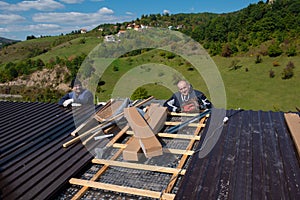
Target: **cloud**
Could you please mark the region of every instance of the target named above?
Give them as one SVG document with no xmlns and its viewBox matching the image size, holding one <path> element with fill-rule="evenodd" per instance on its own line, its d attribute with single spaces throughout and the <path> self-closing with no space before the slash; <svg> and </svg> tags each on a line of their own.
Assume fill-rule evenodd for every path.
<svg viewBox="0 0 300 200">
<path fill-rule="evenodd" d="M 39 32 L 54 30 L 56 31 L 62 27 L 56 24 L 36 24 L 34 25 L 29 25 L 25 26 L 25 30 L 26 28 L 29 29 L 31 31 L 37 31 Z"/>
<path fill-rule="evenodd" d="M 85 0 L 60 0 L 61 2 L 69 4 L 76 4 L 81 3 Z"/>
<path fill-rule="evenodd" d="M 131 12 L 126 12 L 127 15 L 133 15 L 133 13 Z"/>
<path fill-rule="evenodd" d="M 60 24 L 69 23 L 74 23 L 81 20 L 85 20 L 88 16 L 89 15 L 77 12 L 59 13 L 53 12 L 51 13 L 40 13 L 34 14 L 32 19 L 33 19 L 34 22 L 54 23 L 62 23 Z"/>
<path fill-rule="evenodd" d="M 106 8 L 108 7 L 104 7 L 100 9 L 99 9 L 98 13 L 101 14 L 112 14 L 115 12 L 113 10 Z"/>
<path fill-rule="evenodd" d="M 0 14 L 0 24 L 10 24 L 22 22 L 27 20 L 23 17 L 19 15 L 13 14 L 9 14 L 3 15 L 5 14 Z"/>
<path fill-rule="evenodd" d="M 121 16 L 117 16 L 113 10 L 106 7 L 102 7 L 95 12 L 90 13 L 78 12 L 55 12 L 57 11 L 43 12 L 47 9 L 42 7 L 47 5 L 41 2 L 55 2 L 52 0 L 40 0 L 30 1 L 35 3 L 39 2 L 39 4 L 31 4 L 24 7 L 24 1 L 19 4 L 9 4 L 4 2 L 0 0 L 0 4 L 2 13 L 0 15 L 0 31 L 4 37 L 6 34 L 8 38 L 12 38 L 21 39 L 22 35 L 57 35 L 63 33 L 69 33 L 75 30 L 78 30 L 82 28 L 86 28 L 87 30 L 91 30 L 101 24 L 108 23 L 115 23 L 127 21 L 132 19 L 132 15 L 129 14 Z M 27 17 L 18 15 L 13 13 L 9 15 L 9 9 L 11 9 L 18 5 L 22 6 L 18 10 L 34 9 L 44 11 L 40 12 L 32 13 L 31 18 Z M 8 10 L 2 11 L 5 6 Z M 4 12 L 8 13 L 5 16 Z"/>
<path fill-rule="evenodd" d="M 6 28 L 1 28 L 0 26 L 0 33 L 6 33 L 10 32 L 10 30 Z"/>
<path fill-rule="evenodd" d="M 2 30 L 0 27 L 0 32 L 4 32 L 5 29 L 5 32 L 21 32 L 30 33 L 27 35 L 35 35 L 39 34 L 44 35 L 48 35 L 52 33 L 58 34 L 64 32 L 65 30 L 68 31 L 70 30 L 70 26 L 65 29 L 65 27 L 55 24 L 32 24 L 28 25 L 12 25 L 8 26 Z M 75 30 L 75 28 L 71 29 L 74 30 Z"/>
<path fill-rule="evenodd" d="M 4 8 L 10 5 L 10 4 L 6 2 L 0 1 L 0 9 L 3 9 L 4 11 Z"/>
<path fill-rule="evenodd" d="M 16 11 L 27 11 L 33 9 L 41 11 L 49 11 L 61 8 L 64 8 L 64 5 L 60 3 L 53 0 L 36 0 L 34 1 L 23 1 L 19 3 L 15 4 L 9 4 L 5 2 L 1 1 L 0 2 L 0 10 L 11 11 L 15 12 Z"/>
<path fill-rule="evenodd" d="M 105 23 L 116 22 L 120 21 L 123 18 L 121 17 L 110 15 L 114 13 L 113 10 L 104 7 L 100 9 L 95 13 L 90 13 L 70 12 L 60 13 L 56 12 L 46 13 L 40 13 L 34 14 L 32 18 L 34 22 L 43 23 L 50 23 L 65 24 L 84 25 Z"/>
<path fill-rule="evenodd" d="M 61 29 L 61 26 L 60 26 L 56 24 L 39 24 L 21 25 L 12 25 L 14 24 L 10 25 L 5 28 L 7 31 L 11 31 L 28 32 L 28 31 L 37 32 L 49 31 L 53 30 L 57 31 L 57 29 Z"/>
<path fill-rule="evenodd" d="M 165 9 L 164 11 L 163 9 L 163 14 L 170 14 L 170 11 Z"/>
</svg>

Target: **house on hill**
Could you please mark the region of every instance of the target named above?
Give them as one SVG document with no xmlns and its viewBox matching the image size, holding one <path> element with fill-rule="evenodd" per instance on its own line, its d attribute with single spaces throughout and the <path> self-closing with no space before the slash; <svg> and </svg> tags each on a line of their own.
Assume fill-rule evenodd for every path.
<svg viewBox="0 0 300 200">
<path fill-rule="evenodd" d="M 126 30 L 120 30 L 117 34 L 118 37 L 122 37 L 126 32 Z"/>
<path fill-rule="evenodd" d="M 87 33 L 87 29 L 83 28 L 81 30 L 80 28 L 80 33 L 83 34 Z"/>
<path fill-rule="evenodd" d="M 104 37 L 104 41 L 107 42 L 115 42 L 116 40 L 114 35 L 107 35 Z"/>
</svg>

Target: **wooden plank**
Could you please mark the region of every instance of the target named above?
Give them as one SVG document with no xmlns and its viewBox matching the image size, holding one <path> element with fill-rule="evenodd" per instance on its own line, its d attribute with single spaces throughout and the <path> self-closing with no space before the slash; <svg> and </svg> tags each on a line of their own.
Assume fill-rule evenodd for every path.
<svg viewBox="0 0 300 200">
<path fill-rule="evenodd" d="M 180 129 L 181 129 L 186 126 L 187 126 L 192 123 L 196 121 L 198 121 L 202 118 L 208 117 L 210 112 L 212 111 L 209 109 L 206 110 L 200 114 L 190 119 L 185 121 L 178 125 L 174 126 L 170 128 L 165 132 L 170 133 L 175 133 Z"/>
<path fill-rule="evenodd" d="M 67 142 L 63 144 L 63 148 L 64 146 L 65 148 L 77 142 L 82 138 L 86 136 L 92 132 L 105 125 L 104 123 L 102 124 L 101 124 L 93 128 L 78 136 Z"/>
<path fill-rule="evenodd" d="M 181 124 L 183 122 L 165 122 L 165 125 L 170 126 L 176 126 Z M 188 124 L 189 127 L 205 127 L 205 124 L 193 123 Z"/>
<path fill-rule="evenodd" d="M 93 119 L 95 119 L 93 118 L 97 116 L 94 114 L 91 116 L 84 122 L 75 129 L 71 134 L 72 136 L 76 136 L 76 133 L 79 131 Z M 105 104 L 107 105 L 105 105 L 101 108 L 100 109 L 98 112 L 99 112 L 109 105 L 111 101 L 110 101 Z"/>
<path fill-rule="evenodd" d="M 115 134 L 115 137 L 109 141 L 109 143 L 105 146 L 109 147 L 112 146 L 115 142 L 123 136 L 129 128 L 129 127 L 128 123 L 116 136 Z"/>
<path fill-rule="evenodd" d="M 178 134 L 162 133 L 161 133 L 156 134 L 160 137 L 170 138 L 179 139 L 185 139 L 189 140 L 193 139 L 196 140 L 200 140 L 200 136 L 188 135 L 182 134 Z M 133 135 L 133 131 L 127 131 L 126 133 L 130 135 Z"/>
<path fill-rule="evenodd" d="M 63 144 L 63 148 L 64 146 L 65 148 L 77 142 L 82 138 L 87 136 L 92 132 L 98 129 L 120 117 L 123 116 L 124 113 L 123 112 L 113 117 L 106 121 L 105 121 L 99 125 L 85 132 L 69 141 Z M 148 98 L 149 99 L 144 100 L 139 103 L 135 105 L 134 106 L 134 107 L 138 107 L 151 100 L 155 97 L 152 96 Z"/>
<path fill-rule="evenodd" d="M 150 97 L 140 102 L 133 106 L 137 107 L 141 106 L 154 98 L 154 96 L 150 96 Z"/>
<path fill-rule="evenodd" d="M 185 155 L 193 155 L 194 153 L 194 151 L 190 150 L 173 149 L 167 148 L 163 148 L 163 152 L 166 153 L 178 154 Z"/>
<path fill-rule="evenodd" d="M 279 151 L 282 156 L 282 160 L 283 166 L 279 169 L 283 172 L 280 176 L 285 180 L 281 183 L 284 183 L 285 189 L 286 190 L 282 191 L 285 195 L 281 198 L 284 199 L 284 198 L 291 199 L 299 199 L 299 186 L 300 174 L 299 165 L 300 160 L 295 148 L 295 145 L 292 137 L 291 136 L 290 132 L 286 126 L 286 122 L 283 114 L 279 112 L 277 113 L 272 113 L 273 117 L 274 127 L 276 135 L 278 135 L 279 145 L 280 150 Z"/>
<path fill-rule="evenodd" d="M 115 148 L 125 149 L 127 145 L 125 144 L 118 143 L 114 143 L 112 146 Z"/>
<path fill-rule="evenodd" d="M 95 119 L 100 122 L 107 121 L 105 120 L 112 116 L 113 112 L 112 114 L 112 109 L 111 107 L 116 104 L 116 100 L 114 99 L 112 99 L 107 102 L 106 103 L 102 108 L 100 108 L 102 109 L 97 112 L 96 113 L 94 116 Z M 119 103 L 118 101 L 117 103 Z"/>
<path fill-rule="evenodd" d="M 87 145 L 88 142 L 92 140 L 99 134 L 104 131 L 102 130 L 104 129 L 99 129 L 101 130 L 98 130 L 93 134 L 89 137 L 83 141 L 82 142 L 83 145 Z M 114 124 L 111 124 L 111 126 L 110 124 L 108 128 L 114 126 Z"/>
<path fill-rule="evenodd" d="M 112 146 L 114 142 L 118 140 L 126 131 L 129 127 L 128 125 L 127 125 L 105 146 L 108 147 Z M 90 187 L 84 186 L 72 197 L 72 200 L 77 200 L 81 198 L 88 189 Z M 91 181 L 95 181 L 96 180 L 107 170 L 109 166 L 108 165 L 104 165 L 91 179 Z M 123 150 L 124 149 L 121 149 L 115 153 L 111 159 L 112 160 L 114 160 L 118 158 L 121 154 Z M 128 143 L 134 138 L 130 138 L 127 142 Z"/>
<path fill-rule="evenodd" d="M 164 126 L 164 122 L 166 121 L 167 117 L 167 107 L 163 107 L 158 104 L 151 103 L 151 104 L 148 109 L 144 116 L 145 120 L 147 121 L 149 125 L 152 129 L 154 133 L 158 133 Z"/>
<path fill-rule="evenodd" d="M 133 145 L 138 145 L 142 148 L 144 155 L 148 158 L 150 157 L 162 155 L 162 146 L 159 140 L 156 138 L 155 133 L 159 132 L 158 131 L 156 125 L 160 126 L 159 120 L 158 122 L 157 119 L 153 121 L 152 127 L 150 127 L 148 122 L 146 121 L 144 117 L 140 115 L 140 114 L 136 108 L 130 107 L 132 108 L 125 108 L 124 111 L 124 115 L 129 125 L 134 132 L 134 137 L 138 138 L 140 142 L 133 143 Z M 138 152 L 136 151 L 131 152 L 128 148 L 123 153 L 123 155 L 126 154 L 123 158 L 130 158 L 135 159 L 138 157 L 134 156 L 132 158 L 131 153 L 135 154 Z M 163 109 L 159 111 L 157 117 L 162 117 L 162 121 L 163 119 L 163 115 L 166 119 L 167 116 L 166 109 Z M 136 148 L 130 148 L 133 150 L 139 150 Z"/>
<path fill-rule="evenodd" d="M 170 181 L 167 187 L 164 191 L 164 193 L 170 193 L 173 188 L 178 178 L 178 174 L 174 173 L 170 180 Z M 182 169 L 184 165 L 188 158 L 188 155 L 183 155 L 177 167 L 177 169 Z M 191 140 L 186 149 L 187 150 L 191 150 L 194 144 L 195 140 Z M 199 135 L 200 132 L 202 127 L 197 127 L 197 128 L 194 133 L 195 136 Z M 206 119 L 206 117 L 205 117 L 201 119 L 199 123 L 202 124 L 203 124 Z"/>
<path fill-rule="evenodd" d="M 155 171 L 159 172 L 168 173 L 174 173 L 169 184 L 168 189 L 173 180 L 174 181 L 172 188 L 175 183 L 179 174 L 184 176 L 186 170 L 182 168 L 186 160 L 184 161 L 181 160 L 179 164 L 180 166 L 182 163 L 182 167 L 172 168 L 156 166 L 140 164 L 125 162 L 113 161 L 120 155 L 127 144 L 131 141 L 133 137 L 132 136 L 126 144 L 120 144 L 114 143 L 128 130 L 129 126 L 127 125 L 120 133 L 115 136 L 107 146 L 111 146 L 121 148 L 111 159 L 112 160 L 96 159 L 92 160 L 93 163 L 104 164 L 104 165 L 94 176 L 91 180 L 70 179 L 70 183 L 84 186 L 72 199 L 79 199 L 86 192 L 89 187 L 95 187 L 101 189 L 113 191 L 118 192 L 127 193 L 135 195 L 144 196 L 155 198 L 166 199 L 175 199 L 175 194 L 168 193 L 166 189 L 164 192 L 165 193 L 146 190 L 135 188 L 126 187 L 115 185 L 95 182 L 108 168 L 110 166 L 127 167 L 135 169 Z M 192 136 L 178 134 L 158 133 L 163 137 L 188 139 L 192 140 L 186 150 L 174 149 L 163 149 L 163 151 L 167 153 L 182 154 L 187 158 L 191 155 L 195 152 L 188 149 L 188 148 L 192 149 L 192 145 L 196 140 L 200 140 L 200 137 L 195 134 Z M 201 129 L 205 124 L 200 125 L 195 123 L 198 131 L 199 133 Z M 204 122 L 204 119 L 200 120 L 200 121 Z"/>
<path fill-rule="evenodd" d="M 194 117 L 200 114 L 198 113 L 181 113 L 171 112 L 170 115 L 173 116 L 181 116 L 190 117 Z"/>
<path fill-rule="evenodd" d="M 108 134 L 108 133 L 113 131 L 114 129 L 118 128 L 116 124 L 113 125 L 102 131 L 106 134 Z"/>
<path fill-rule="evenodd" d="M 299 157 L 300 155 L 300 118 L 298 114 L 292 113 L 284 113 L 285 119 L 291 134 L 296 147 L 298 152 Z"/>
<path fill-rule="evenodd" d="M 94 118 L 94 115 L 91 116 L 84 122 L 80 125 L 72 132 L 71 133 L 72 136 L 76 136 L 76 133 L 79 131 L 86 125 Z"/>
<path fill-rule="evenodd" d="M 180 154 L 183 155 L 193 155 L 194 151 L 188 150 L 172 149 L 168 148 L 164 148 L 162 149 L 164 153 Z M 116 143 L 112 145 L 114 146 L 112 147 L 116 148 L 125 149 L 127 145 L 125 144 Z"/>
<path fill-rule="evenodd" d="M 168 138 L 180 139 L 195 140 L 200 140 L 200 136 L 190 135 L 178 134 L 162 133 L 158 133 L 158 136 Z"/>
<path fill-rule="evenodd" d="M 71 184 L 80 185 L 87 187 L 91 187 L 100 189 L 105 190 L 130 194 L 141 196 L 149 197 L 159 199 L 166 199 L 170 200 L 175 198 L 175 194 L 167 193 L 161 194 L 161 192 L 159 192 L 148 190 L 141 189 L 129 187 L 122 186 L 110 184 L 102 183 L 93 181 L 77 179 L 75 178 L 70 179 L 70 181 Z"/>
<path fill-rule="evenodd" d="M 124 115 L 127 120 L 127 121 L 131 128 L 135 133 L 135 137 L 140 138 L 147 138 L 152 137 L 156 134 L 153 131 L 153 130 L 148 124 L 144 117 L 142 116 L 141 115 L 136 108 L 130 107 L 132 108 L 128 108 L 124 109 Z"/>
<path fill-rule="evenodd" d="M 137 138 L 133 136 L 133 140 L 129 143 L 128 143 L 124 149 L 123 154 L 123 160 L 132 161 L 138 161 L 141 154 L 143 154 L 142 150 L 140 146 L 140 140 Z"/>
<path fill-rule="evenodd" d="M 135 169 L 151 171 L 166 173 L 179 173 L 182 175 L 184 175 L 186 171 L 187 170 L 183 170 L 167 167 L 159 166 L 142 164 L 138 163 L 134 163 L 118 161 L 109 160 L 101 159 L 93 159 L 91 163 L 100 164 L 112 166 L 128 168 Z"/>
</svg>

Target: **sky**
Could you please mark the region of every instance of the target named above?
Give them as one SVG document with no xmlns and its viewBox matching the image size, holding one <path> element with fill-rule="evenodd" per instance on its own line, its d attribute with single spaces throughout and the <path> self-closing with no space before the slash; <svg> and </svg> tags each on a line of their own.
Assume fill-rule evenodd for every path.
<svg viewBox="0 0 300 200">
<path fill-rule="evenodd" d="M 9 0 L 0 0 L 0 37 L 17 40 L 26 40 L 27 36 L 35 35 L 35 37 L 65 34 L 83 28 L 91 30 L 101 24 L 122 22 L 135 20 L 143 15 L 150 14 L 162 14 L 167 13 L 171 14 L 184 13 L 201 13 L 205 12 L 218 13 L 226 13 L 236 11 L 246 7 L 250 4 L 259 2 L 261 0 L 29 0 L 25 1 Z"/>
</svg>

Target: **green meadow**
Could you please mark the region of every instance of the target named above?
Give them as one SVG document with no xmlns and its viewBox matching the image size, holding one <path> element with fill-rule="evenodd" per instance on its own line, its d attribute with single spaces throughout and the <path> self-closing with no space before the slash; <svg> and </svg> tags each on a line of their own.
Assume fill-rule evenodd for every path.
<svg viewBox="0 0 300 200">
<path fill-rule="evenodd" d="M 295 111 L 296 107 L 300 108 L 300 103 L 299 99 L 300 95 L 300 60 L 298 56 L 294 57 L 281 56 L 274 58 L 263 56 L 260 63 L 255 63 L 257 57 L 253 56 L 239 56 L 227 58 L 219 56 L 212 57 L 220 73 L 226 90 L 226 97 L 227 109 L 234 109 L 241 108 L 249 110 Z M 171 59 L 166 58 L 164 53 L 160 50 L 151 50 L 140 55 L 116 59 L 106 70 L 101 78 L 104 84 L 100 86 L 101 90 L 97 94 L 98 98 L 103 101 L 113 97 L 112 94 L 116 88 L 118 82 L 130 71 L 137 74 L 132 74 L 132 78 L 123 83 L 123 91 L 130 87 L 130 85 L 135 84 L 146 89 L 149 95 L 153 95 L 156 99 L 168 99 L 172 93 L 171 89 L 162 85 L 163 80 L 169 78 L 173 88 L 180 77 L 171 77 L 165 72 L 154 72 L 151 68 L 151 62 L 154 67 L 170 66 L 181 74 L 193 85 L 195 89 L 202 91 L 210 98 L 210 95 L 205 82 L 196 70 L 192 69 L 190 64 L 180 57 L 176 56 Z M 282 79 L 282 74 L 283 70 L 290 61 L 295 65 L 293 78 L 288 79 Z M 141 79 L 146 79 L 142 76 L 144 70 L 144 76 L 147 76 L 147 70 L 151 74 L 158 74 L 151 83 L 142 85 L 136 84 Z M 270 71 L 273 71 L 274 77 L 270 77 Z M 135 71 L 136 67 L 140 69 Z M 158 62 L 161 66 L 157 65 Z M 237 66 L 235 69 L 233 66 Z"/>
</svg>

